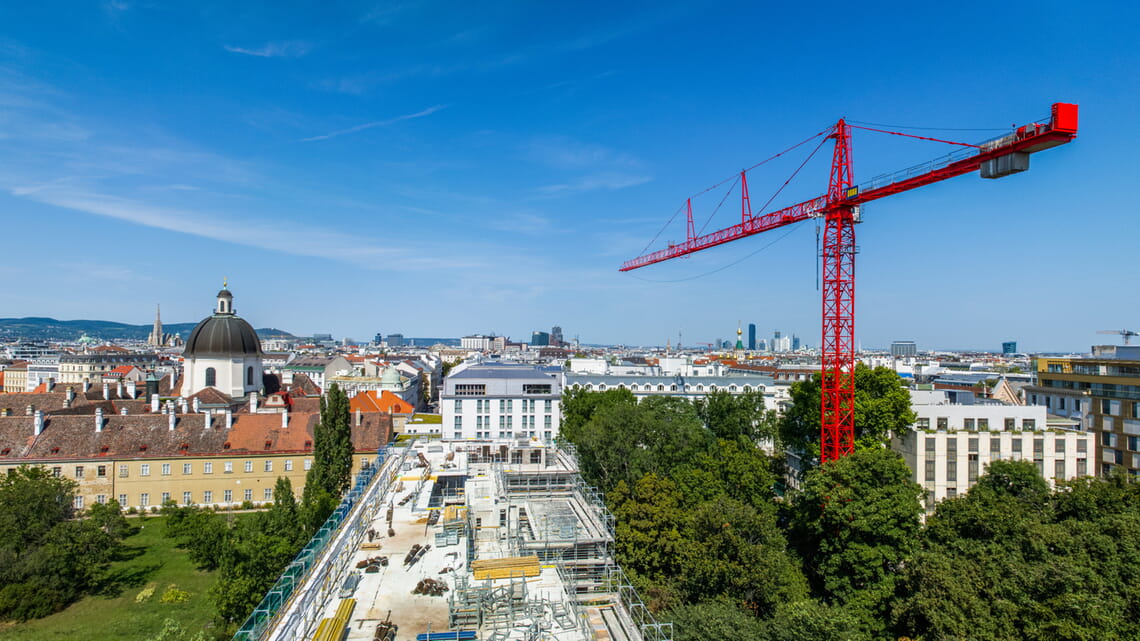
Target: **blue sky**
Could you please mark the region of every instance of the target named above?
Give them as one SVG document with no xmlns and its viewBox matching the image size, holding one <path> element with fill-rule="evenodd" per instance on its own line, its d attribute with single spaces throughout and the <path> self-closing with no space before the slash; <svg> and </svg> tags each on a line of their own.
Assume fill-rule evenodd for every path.
<svg viewBox="0 0 1140 641">
<path fill-rule="evenodd" d="M 1078 350 L 1114 339 L 1095 330 L 1140 327 L 1135 183 L 1140 59 L 1135 42 L 1140 13 L 1132 3 L 956 3 L 952 11 L 934 3 L 445 3 L 179 3 L 117 1 L 5 3 L 0 9 L 0 213 L 4 226 L 5 284 L 0 316 L 37 315 L 147 323 L 160 302 L 167 322 L 195 321 L 208 313 L 222 278 L 228 276 L 238 312 L 256 325 L 366 339 L 379 332 L 441 337 L 492 331 L 519 339 L 555 324 L 586 342 L 660 344 L 681 334 L 688 345 L 733 336 L 738 319 L 819 343 L 814 227 L 809 222 L 624 275 L 616 267 L 643 250 L 686 197 L 832 125 L 839 117 L 891 125 L 975 129 L 926 133 L 973 143 L 1046 115 L 1052 102 L 1079 102 L 1082 128 L 1076 143 L 1034 155 L 1030 172 L 993 182 L 966 176 L 871 204 L 858 228 L 857 337 L 867 347 L 912 338 L 923 348 L 990 348 L 1013 338 L 1025 350 Z M 853 155 L 856 181 L 948 153 L 949 146 L 856 132 Z M 826 145 L 771 203 L 775 208 L 824 193 L 830 149 Z M 769 199 L 807 155 L 800 152 L 748 175 L 754 207 Z M 707 232 L 740 220 L 735 190 L 707 225 Z M 725 194 L 719 190 L 693 202 L 700 228 Z M 681 217 L 657 241 L 684 240 Z"/>
</svg>

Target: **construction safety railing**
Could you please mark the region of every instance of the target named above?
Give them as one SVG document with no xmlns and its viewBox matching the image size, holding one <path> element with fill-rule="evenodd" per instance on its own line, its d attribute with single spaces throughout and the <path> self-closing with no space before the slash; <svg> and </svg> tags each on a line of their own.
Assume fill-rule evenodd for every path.
<svg viewBox="0 0 1140 641">
<path fill-rule="evenodd" d="M 629 579 L 620 566 L 613 565 L 608 568 L 606 580 L 608 591 L 616 594 L 638 628 L 644 641 L 672 641 L 673 635 L 673 624 L 669 622 L 658 622 L 646 606 Z"/>
<path fill-rule="evenodd" d="M 390 444 L 378 452 L 376 461 L 358 474 L 350 490 L 305 547 L 301 550 L 234 636 L 234 641 L 254 641 L 262 639 L 282 626 L 288 629 L 273 636 L 278 639 L 289 639 L 305 632 L 306 617 L 295 615 L 300 612 L 306 613 L 323 604 L 324 599 L 340 586 L 334 584 L 341 566 L 347 563 L 358 541 L 362 537 L 371 518 L 382 506 L 389 488 L 393 470 L 398 471 L 411 448 Z M 341 536 L 343 527 L 354 512 L 369 512 L 367 519 L 358 518 L 348 524 L 353 530 L 346 536 Z M 320 588 L 298 593 L 298 588 L 307 582 Z M 295 614 L 289 621 L 280 621 L 281 615 L 291 608 Z"/>
</svg>

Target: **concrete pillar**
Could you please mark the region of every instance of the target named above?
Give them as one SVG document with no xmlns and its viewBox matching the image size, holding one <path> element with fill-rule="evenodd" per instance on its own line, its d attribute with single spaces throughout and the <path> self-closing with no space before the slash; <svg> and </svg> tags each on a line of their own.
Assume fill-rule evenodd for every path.
<svg viewBox="0 0 1140 641">
<path fill-rule="evenodd" d="M 168 429 L 172 432 L 176 426 L 177 416 L 173 411 L 168 414 Z"/>
<path fill-rule="evenodd" d="M 95 431 L 98 433 L 103 431 L 104 423 L 104 413 L 102 407 L 96 408 L 95 415 Z"/>
<path fill-rule="evenodd" d="M 233 422 L 233 414 L 231 409 L 227 408 L 225 412 L 225 429 L 231 429 Z"/>
<path fill-rule="evenodd" d="M 44 428 L 44 414 L 42 410 L 35 410 L 33 414 L 34 420 L 34 435 L 37 436 L 41 434 Z"/>
<path fill-rule="evenodd" d="M 104 381 L 102 395 L 104 400 L 110 400 L 110 388 L 109 383 L 105 382 Z"/>
<path fill-rule="evenodd" d="M 158 394 L 154 394 L 151 398 L 151 413 L 158 413 L 160 408 L 159 406 L 160 400 Z"/>
<path fill-rule="evenodd" d="M 281 413 L 281 425 L 282 429 L 288 428 L 289 418 L 289 413 L 287 409 Z"/>
</svg>

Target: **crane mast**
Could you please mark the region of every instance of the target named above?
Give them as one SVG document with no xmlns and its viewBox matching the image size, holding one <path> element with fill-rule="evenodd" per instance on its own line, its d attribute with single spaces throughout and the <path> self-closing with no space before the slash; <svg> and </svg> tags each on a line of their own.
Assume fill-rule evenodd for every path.
<svg viewBox="0 0 1140 641">
<path fill-rule="evenodd" d="M 828 462 L 849 454 L 854 448 L 855 284 L 855 225 L 860 221 L 859 208 L 861 204 L 977 170 L 983 178 L 998 178 L 1028 170 L 1029 154 L 1070 142 L 1077 135 L 1078 105 L 1054 102 L 1048 122 L 1035 122 L 1015 129 L 1012 133 L 977 145 L 958 144 L 970 149 L 968 153 L 954 154 L 912 168 L 873 179 L 868 185 L 856 186 L 853 180 L 850 125 L 841 118 L 827 136 L 835 142 L 827 194 L 766 214 L 752 214 L 746 180 L 742 171 L 741 223 L 700 236 L 694 234 L 691 199 L 687 200 L 687 241 L 624 262 L 619 271 L 630 271 L 812 218 L 822 218 L 824 230 L 822 241 L 821 380 L 821 461 Z"/>
</svg>

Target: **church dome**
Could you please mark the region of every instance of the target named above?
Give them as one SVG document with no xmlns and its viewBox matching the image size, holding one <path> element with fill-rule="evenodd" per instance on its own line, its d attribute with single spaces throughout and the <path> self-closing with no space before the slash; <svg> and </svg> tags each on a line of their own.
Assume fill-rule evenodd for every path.
<svg viewBox="0 0 1140 641">
<path fill-rule="evenodd" d="M 214 314 L 204 319 L 195 327 L 186 341 L 183 355 L 187 357 L 218 356 L 223 357 L 253 355 L 259 356 L 263 354 L 259 338 L 251 325 L 233 312 L 232 295 L 226 288 L 218 294 L 218 305 Z"/>
</svg>

